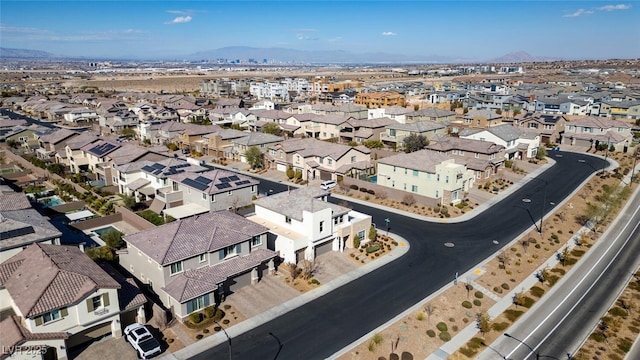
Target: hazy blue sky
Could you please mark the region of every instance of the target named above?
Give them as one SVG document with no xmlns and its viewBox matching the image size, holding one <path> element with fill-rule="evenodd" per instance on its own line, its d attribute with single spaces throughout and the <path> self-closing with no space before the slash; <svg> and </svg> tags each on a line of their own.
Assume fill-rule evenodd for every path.
<svg viewBox="0 0 640 360">
<path fill-rule="evenodd" d="M 640 58 L 640 1 L 531 1 L 513 0 L 491 1 L 170 1 L 20 1 L 2 0 L 0 7 L 0 43 L 2 47 L 41 50 L 61 55 L 99 57 L 174 57 L 227 46 L 280 47 L 304 50 L 345 50 L 359 53 L 370 52 L 398 53 L 408 55 L 439 55 L 483 60 L 522 50 L 534 55 L 570 58 Z"/>
</svg>

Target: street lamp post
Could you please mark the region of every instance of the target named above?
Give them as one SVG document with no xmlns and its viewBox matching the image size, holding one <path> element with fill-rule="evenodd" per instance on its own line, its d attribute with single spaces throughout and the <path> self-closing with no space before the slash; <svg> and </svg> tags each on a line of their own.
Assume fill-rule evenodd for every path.
<svg viewBox="0 0 640 360">
<path fill-rule="evenodd" d="M 388 236 L 390 228 L 390 220 L 391 222 L 390 218 L 385 218 L 384 220 L 386 224 L 387 228 L 387 236 Z"/>
<path fill-rule="evenodd" d="M 271 336 L 277 341 L 278 345 L 278 350 L 274 358 L 274 360 L 275 360 L 278 358 L 279 354 L 281 351 L 283 347 L 283 345 L 277 336 L 271 332 L 269 332 L 270 337 Z"/>
<path fill-rule="evenodd" d="M 233 359 L 232 358 L 232 344 L 230 336 L 229 336 L 224 327 L 223 327 L 215 320 L 212 321 L 219 326 L 221 326 L 220 327 L 227 338 L 228 343 L 229 347 L 229 360 Z"/>
<path fill-rule="evenodd" d="M 542 355 L 525 342 L 507 333 L 504 333 L 504 337 L 505 336 L 518 342 L 522 344 L 527 347 L 530 351 L 531 354 L 532 352 L 535 356 L 536 360 L 538 360 L 542 358 L 548 358 L 557 360 L 561 360 L 560 359 L 554 356 L 544 355 Z M 571 358 L 569 354 L 568 355 L 569 360 Z"/>
<path fill-rule="evenodd" d="M 545 212 L 545 207 L 547 194 L 548 182 L 545 180 L 537 178 L 533 177 L 535 178 L 531 178 L 531 180 L 535 180 L 544 182 L 545 186 L 544 185 L 543 199 L 541 207 L 541 213 L 540 224 L 538 228 L 538 232 L 540 233 L 542 241 L 543 239 L 544 241 L 543 230 L 543 220 Z"/>
</svg>

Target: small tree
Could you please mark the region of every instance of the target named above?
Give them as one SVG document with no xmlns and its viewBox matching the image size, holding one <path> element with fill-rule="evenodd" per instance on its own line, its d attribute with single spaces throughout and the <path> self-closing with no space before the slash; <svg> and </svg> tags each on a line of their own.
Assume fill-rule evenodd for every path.
<svg viewBox="0 0 640 360">
<path fill-rule="evenodd" d="M 404 152 L 409 153 L 414 152 L 422 149 L 426 147 L 429 143 L 428 139 L 423 135 L 414 134 L 412 133 L 404 139 Z"/>
<path fill-rule="evenodd" d="M 301 260 L 299 265 L 300 271 L 301 276 L 302 275 L 303 279 L 307 280 L 311 279 L 314 275 L 318 268 L 318 265 L 316 261 L 309 260 L 305 259 L 304 259 L 302 260 Z"/>
<path fill-rule="evenodd" d="M 251 166 L 252 169 L 260 169 L 264 167 L 263 159 L 263 155 L 259 148 L 256 146 L 251 146 L 246 150 L 245 154 L 247 161 Z"/>
<path fill-rule="evenodd" d="M 295 172 L 294 179 L 295 177 L 296 181 L 299 181 L 302 177 L 302 172 L 303 171 L 299 170 Z"/>
<path fill-rule="evenodd" d="M 516 309 L 519 306 L 524 306 L 524 305 L 526 301 L 525 296 L 523 292 L 519 292 L 514 295 L 513 300 L 514 305 L 516 305 Z"/>
<path fill-rule="evenodd" d="M 273 122 L 269 122 L 262 127 L 262 132 L 265 133 L 274 135 L 279 136 L 281 136 L 283 131 L 282 130 L 279 125 Z"/>
<path fill-rule="evenodd" d="M 298 276 L 300 271 L 296 263 L 293 263 L 289 262 L 291 263 L 286 263 L 287 270 L 288 270 L 290 274 L 292 279 L 296 279 Z"/>
<path fill-rule="evenodd" d="M 289 180 L 293 179 L 295 175 L 295 172 L 291 166 L 289 166 L 286 171 L 286 175 Z"/>
<path fill-rule="evenodd" d="M 374 241 L 376 240 L 377 236 L 376 229 L 374 225 L 371 225 L 369 231 L 368 236 L 369 240 Z"/>
<path fill-rule="evenodd" d="M 549 276 L 549 270 L 546 268 L 542 268 L 536 275 L 536 276 L 541 283 L 543 283 L 548 280 Z"/>
<path fill-rule="evenodd" d="M 547 155 L 547 151 L 545 147 L 543 146 L 539 146 L 537 150 L 536 157 L 536 159 L 541 160 L 543 160 Z"/>
<path fill-rule="evenodd" d="M 483 313 L 478 313 L 476 316 L 476 324 L 478 329 L 482 334 L 483 336 L 491 330 L 491 326 L 490 317 L 486 312 L 481 312 Z"/>
<path fill-rule="evenodd" d="M 135 196 L 125 194 L 121 194 L 123 195 L 120 195 L 123 201 L 125 207 L 129 209 L 133 209 L 135 206 L 137 202 Z"/>
<path fill-rule="evenodd" d="M 429 303 L 425 306 L 424 310 L 427 315 L 428 322 L 430 322 L 430 318 L 433 313 L 435 312 L 436 308 L 435 306 L 430 303 Z"/>
<path fill-rule="evenodd" d="M 529 244 L 530 244 L 529 239 L 524 239 L 520 241 L 520 243 L 523 249 L 523 251 L 526 255 Z"/>
<path fill-rule="evenodd" d="M 403 198 L 402 203 L 408 206 L 412 206 L 416 202 L 414 197 L 411 194 L 407 194 L 403 196 Z"/>
<path fill-rule="evenodd" d="M 353 239 L 353 245 L 356 249 L 360 247 L 361 240 L 359 235 L 357 234 L 356 234 Z"/>
<path fill-rule="evenodd" d="M 470 295 L 470 291 L 473 290 L 473 285 L 469 282 L 468 281 L 464 283 L 465 290 L 467 291 L 467 297 L 468 299 Z"/>
<path fill-rule="evenodd" d="M 510 254 L 505 251 L 497 256 L 497 259 L 500 264 L 500 266 L 502 269 L 506 269 L 507 266 L 510 262 L 511 261 Z"/>
<path fill-rule="evenodd" d="M 102 239 L 105 241 L 106 245 L 113 249 L 120 249 L 124 247 L 125 245 L 124 241 L 122 239 L 122 233 L 116 230 L 112 229 L 108 230 L 102 234 Z"/>
</svg>

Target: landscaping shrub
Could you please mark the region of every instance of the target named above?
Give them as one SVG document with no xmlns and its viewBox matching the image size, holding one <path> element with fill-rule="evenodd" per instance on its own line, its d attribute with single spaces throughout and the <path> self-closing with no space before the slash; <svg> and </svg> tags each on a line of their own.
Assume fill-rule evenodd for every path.
<svg viewBox="0 0 640 360">
<path fill-rule="evenodd" d="M 632 346 L 633 342 L 634 341 L 628 338 L 624 338 L 622 339 L 618 339 L 618 349 L 619 349 L 625 353 L 628 353 Z"/>
<path fill-rule="evenodd" d="M 444 331 L 439 334 L 439 337 L 441 340 L 446 342 L 451 340 L 451 336 L 448 332 Z"/>
<path fill-rule="evenodd" d="M 203 338 L 204 337 L 203 334 L 198 334 L 195 336 L 196 340 L 199 340 Z"/>
<path fill-rule="evenodd" d="M 223 324 L 228 325 L 230 322 L 230 320 L 228 319 L 224 319 L 223 322 Z"/>
<path fill-rule="evenodd" d="M 503 292 L 502 288 L 496 287 L 495 288 L 494 286 L 493 291 L 499 294 L 502 294 Z"/>
<path fill-rule="evenodd" d="M 373 189 L 369 189 L 367 192 L 371 195 L 375 195 L 375 191 Z"/>
<path fill-rule="evenodd" d="M 613 316 L 621 317 L 626 318 L 628 314 L 625 310 L 620 307 L 616 306 L 612 308 L 607 312 Z"/>
<path fill-rule="evenodd" d="M 509 321 L 514 322 L 523 314 L 523 311 L 517 310 L 509 309 L 504 312 L 505 316 Z"/>
<path fill-rule="evenodd" d="M 443 332 L 446 332 L 448 329 L 447 324 L 443 322 L 439 322 L 436 326 L 437 329 Z"/>
<path fill-rule="evenodd" d="M 203 320 L 203 316 L 202 313 L 198 312 L 194 313 L 192 313 L 189 315 L 189 319 L 191 323 L 195 324 L 199 324 Z"/>
<path fill-rule="evenodd" d="M 510 288 L 510 287 L 507 283 L 503 283 L 502 285 L 501 283 L 501 287 L 505 290 L 509 290 Z"/>
<path fill-rule="evenodd" d="M 222 327 L 221 329 L 221 326 L 215 326 L 214 329 L 214 331 L 218 332 L 221 331 Z"/>
<path fill-rule="evenodd" d="M 209 306 L 204 309 L 204 314 L 206 318 L 212 318 L 215 316 L 216 312 L 216 308 L 213 306 Z"/>
<path fill-rule="evenodd" d="M 380 245 L 379 244 L 375 244 L 366 248 L 366 253 L 369 254 L 378 251 L 380 249 Z"/>
<path fill-rule="evenodd" d="M 208 328 L 204 328 L 202 332 L 205 334 L 210 332 Z"/>
<path fill-rule="evenodd" d="M 357 185 L 353 184 L 351 186 L 350 184 L 350 189 L 354 190 L 358 190 L 359 188 Z"/>
<path fill-rule="evenodd" d="M 465 308 L 470 309 L 472 308 L 472 304 L 468 301 L 466 301 L 466 300 L 462 302 L 462 306 Z"/>
<path fill-rule="evenodd" d="M 524 301 L 522 305 L 522 306 L 526 308 L 531 308 L 535 302 L 535 300 L 527 296 L 524 297 Z"/>
<path fill-rule="evenodd" d="M 479 299 L 482 299 L 484 295 L 481 291 L 476 291 L 474 294 L 475 297 Z"/>
<path fill-rule="evenodd" d="M 481 307 L 481 301 L 477 299 L 476 299 L 472 301 L 474 302 L 473 303 L 474 305 L 479 307 L 480 305 Z"/>
<path fill-rule="evenodd" d="M 605 337 L 601 334 L 600 333 L 596 333 L 594 332 L 588 337 L 591 339 L 599 343 L 601 343 L 605 341 Z"/>
<path fill-rule="evenodd" d="M 358 190 L 361 192 L 366 192 L 364 193 L 368 192 L 368 189 L 367 189 L 363 187 L 362 187 Z"/>
<path fill-rule="evenodd" d="M 537 286 L 535 286 L 531 288 L 530 291 L 532 295 L 539 298 L 544 294 L 545 290 Z"/>
<path fill-rule="evenodd" d="M 426 334 L 430 337 L 432 338 L 436 336 L 435 331 L 430 329 L 426 331 Z"/>
<path fill-rule="evenodd" d="M 492 330 L 499 332 L 501 332 L 507 329 L 509 325 L 509 323 L 505 322 L 502 322 L 498 323 L 493 323 L 492 326 Z"/>
</svg>

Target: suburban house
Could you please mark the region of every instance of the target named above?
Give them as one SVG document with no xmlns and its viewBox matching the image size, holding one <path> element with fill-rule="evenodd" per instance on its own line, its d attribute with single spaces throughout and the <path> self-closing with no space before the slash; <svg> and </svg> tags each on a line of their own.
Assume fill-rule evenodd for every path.
<svg viewBox="0 0 640 360">
<path fill-rule="evenodd" d="M 351 104 L 345 104 L 336 106 L 332 105 L 322 104 L 312 104 L 308 112 L 319 115 L 330 115 L 337 116 L 352 117 L 356 119 L 368 119 L 367 107 Z"/>
<path fill-rule="evenodd" d="M 605 143 L 609 145 L 613 145 L 616 151 L 623 151 L 624 147 L 630 145 L 633 139 L 632 128 L 631 124 L 620 121 L 602 117 L 587 116 L 573 119 L 565 124 L 565 132 L 562 140 L 562 144 L 567 144 L 586 147 L 596 146 L 599 144 Z"/>
<path fill-rule="evenodd" d="M 429 150 L 421 150 L 411 153 L 404 153 L 383 158 L 378 161 L 377 185 L 398 189 L 411 193 L 437 199 L 443 204 L 458 203 L 464 199 L 466 194 L 473 185 L 475 174 L 459 161 L 451 158 L 447 155 Z"/>
<path fill-rule="evenodd" d="M 439 122 L 445 124 L 455 121 L 456 113 L 453 111 L 447 110 L 434 107 L 430 107 L 415 111 L 405 114 L 406 123 L 413 123 L 422 121 L 426 121 Z"/>
<path fill-rule="evenodd" d="M 449 157 L 458 159 L 458 162 L 465 164 L 467 169 L 473 171 L 477 180 L 484 180 L 489 179 L 499 171 L 503 165 L 505 160 L 505 148 L 492 142 L 469 139 L 447 136 L 442 136 L 435 139 L 433 143 L 427 145 L 425 149 L 448 155 Z"/>
<path fill-rule="evenodd" d="M 56 162 L 65 164 L 70 167 L 71 173 L 79 173 L 83 171 L 88 171 L 89 167 L 89 159 L 85 157 L 82 149 L 88 145 L 100 141 L 100 139 L 97 134 L 90 132 L 82 132 L 79 136 L 75 137 L 66 143 L 64 152 L 60 151 L 56 154 Z"/>
<path fill-rule="evenodd" d="M 115 112 L 109 112 L 103 116 L 100 117 L 99 122 L 100 126 L 106 134 L 113 133 L 119 133 L 125 129 L 136 129 L 140 121 L 137 115 L 132 111 L 127 109 L 123 109 Z"/>
<path fill-rule="evenodd" d="M 25 126 L 20 126 L 13 128 L 0 137 L 0 140 L 8 143 L 12 142 L 16 143 L 18 147 L 25 152 L 29 153 L 39 148 L 39 135 L 46 133 L 51 129 L 41 126 L 35 125 Z"/>
<path fill-rule="evenodd" d="M 192 164 L 183 159 L 175 158 L 169 158 L 159 161 L 151 161 L 145 160 L 132 162 L 122 165 L 116 166 L 116 174 L 117 182 L 115 183 L 118 187 L 120 193 L 134 196 L 138 199 L 141 198 L 145 200 L 155 197 L 156 190 L 163 187 L 167 187 L 170 183 L 169 176 L 182 172 L 191 172 L 196 173 L 206 171 L 210 169 L 201 166 Z"/>
<path fill-rule="evenodd" d="M 527 159 L 534 158 L 540 145 L 540 137 L 537 133 L 525 131 L 508 124 L 504 124 L 486 129 L 465 129 L 460 132 L 459 137 L 462 138 L 492 142 L 505 147 L 506 158 L 510 160 Z"/>
<path fill-rule="evenodd" d="M 41 147 L 36 150 L 37 157 L 45 160 L 54 157 L 56 153 L 63 152 L 66 145 L 72 139 L 80 135 L 80 133 L 67 129 L 62 128 L 46 134 L 39 136 L 39 146 Z"/>
<path fill-rule="evenodd" d="M 5 134 L 12 132 L 14 128 L 19 127 L 23 127 L 27 125 L 27 121 L 20 119 L 12 119 L 8 117 L 0 115 L 0 139 L 4 139 Z"/>
<path fill-rule="evenodd" d="M 206 140 L 205 155 L 211 155 L 220 158 L 232 158 L 234 145 L 232 141 L 244 137 L 248 136 L 248 133 L 243 131 L 232 129 L 221 129 L 223 130 L 201 136 Z"/>
<path fill-rule="evenodd" d="M 188 150 L 191 152 L 197 152 L 201 154 L 205 154 L 207 141 L 204 136 L 211 134 L 222 129 L 219 125 L 197 125 L 188 123 L 178 136 L 177 141 L 178 147 L 184 150 Z"/>
<path fill-rule="evenodd" d="M 564 133 L 566 121 L 565 117 L 561 115 L 552 115 L 546 114 L 534 113 L 532 114 L 528 114 L 519 120 L 519 127 L 528 131 L 538 133 L 540 136 L 541 143 L 549 144 L 554 143 L 559 143 Z"/>
<path fill-rule="evenodd" d="M 168 176 L 167 186 L 156 189 L 154 202 L 150 206 L 150 210 L 179 219 L 216 210 L 234 210 L 252 204 L 252 198 L 257 195 L 259 181 L 247 176 L 223 170 L 217 169 L 204 172 L 178 172 Z"/>
<path fill-rule="evenodd" d="M 245 154 L 248 149 L 252 147 L 258 148 L 262 154 L 266 152 L 269 146 L 276 144 L 282 141 L 282 137 L 266 133 L 250 132 L 252 133 L 245 133 L 244 137 L 235 138 L 230 141 L 233 145 L 233 147 L 230 154 L 224 154 L 226 155 L 230 155 L 228 158 L 246 163 L 247 159 Z"/>
<path fill-rule="evenodd" d="M 3 261 L 21 252 L 24 248 L 33 243 L 60 244 L 62 233 L 56 228 L 45 218 L 33 208 L 25 193 L 0 190 L 0 261 Z"/>
<path fill-rule="evenodd" d="M 397 124 L 397 121 L 386 117 L 380 118 L 373 118 L 365 120 L 357 120 L 353 119 L 346 122 L 340 130 L 340 141 L 346 143 L 353 141 L 359 144 L 367 140 L 379 140 L 381 134 L 386 132 L 386 127 L 393 124 Z"/>
<path fill-rule="evenodd" d="M 179 220 L 123 237 L 128 247 L 119 251 L 120 264 L 140 281 L 148 286 L 158 295 L 159 299 L 166 307 L 171 309 L 177 318 L 184 319 L 191 313 L 221 302 L 224 296 L 256 282 L 269 270 L 275 270 L 273 259 L 277 256 L 276 252 L 267 249 L 267 233 L 269 229 L 228 211 L 217 211 Z"/>
<path fill-rule="evenodd" d="M 78 125 L 79 124 L 87 125 L 85 124 L 95 122 L 99 120 L 99 116 L 95 110 L 90 109 L 86 108 L 76 107 L 77 108 L 67 109 L 66 113 L 63 116 L 65 122 L 74 124 Z"/>
<path fill-rule="evenodd" d="M 463 116 L 463 125 L 467 127 L 474 128 L 487 128 L 503 124 L 503 117 L 493 111 L 484 109 L 486 110 L 471 110 Z"/>
<path fill-rule="evenodd" d="M 298 263 L 301 259 L 314 260 L 316 256 L 331 251 L 342 251 L 346 248 L 354 248 L 354 240 L 355 236 L 364 241 L 371 225 L 371 216 L 363 214 L 327 201 L 329 193 L 316 187 L 305 187 L 260 198 L 255 201 L 255 214 L 248 219 L 260 225 L 267 227 L 273 236 L 268 241 L 268 246 L 276 251 L 285 263 Z"/>
<path fill-rule="evenodd" d="M 429 140 L 437 135 L 445 135 L 447 130 L 446 125 L 441 123 L 429 121 L 418 121 L 418 122 L 402 124 L 401 123 L 391 124 L 386 127 L 386 132 L 380 134 L 380 140 L 387 146 L 394 149 L 402 149 L 404 146 L 404 139 L 412 134 L 417 135 L 422 135 Z"/>
<path fill-rule="evenodd" d="M 300 171 L 303 180 L 321 179 L 326 180 L 337 180 L 344 176 L 360 178 L 373 174 L 374 168 L 371 162 L 370 150 L 363 146 L 353 147 L 341 144 L 326 142 L 310 138 L 304 139 L 288 139 L 270 147 L 265 155 L 266 168 L 273 168 L 284 172 L 290 167 L 295 171 Z"/>
<path fill-rule="evenodd" d="M 640 101 L 636 100 L 637 101 L 605 101 L 601 102 L 600 110 L 600 114 L 609 117 L 621 118 L 634 119 L 640 119 Z"/>
<path fill-rule="evenodd" d="M 399 106 L 389 106 L 391 107 L 376 108 L 372 109 L 368 109 L 368 119 L 370 119 L 386 117 L 396 121 L 399 123 L 407 123 L 407 115 L 414 112 L 413 110 L 405 107 Z"/>
<path fill-rule="evenodd" d="M 356 95 L 354 102 L 356 104 L 365 106 L 367 108 L 385 107 L 392 106 L 405 106 L 405 100 L 404 96 L 398 93 L 393 92 L 369 93 L 363 92 Z"/>
<path fill-rule="evenodd" d="M 41 358 L 46 359 L 68 359 L 68 349 L 100 338 L 110 333 L 114 337 L 121 337 L 123 327 L 136 321 L 145 321 L 143 306 L 146 302 L 146 298 L 136 286 L 132 279 L 114 278 L 115 271 L 106 264 L 104 268 L 97 264 L 76 247 L 46 244 L 31 244 L 23 251 L 0 263 L 0 310 L 9 315 L 0 322 L 2 357 L 8 356 L 11 347 L 45 347 L 46 351 Z"/>
</svg>

